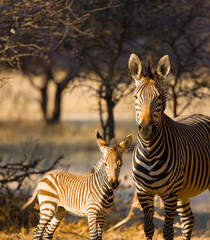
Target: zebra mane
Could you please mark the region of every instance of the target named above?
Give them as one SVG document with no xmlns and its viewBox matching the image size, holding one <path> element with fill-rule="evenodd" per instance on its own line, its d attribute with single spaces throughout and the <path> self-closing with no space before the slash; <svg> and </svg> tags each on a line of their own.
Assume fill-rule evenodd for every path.
<svg viewBox="0 0 210 240">
<path fill-rule="evenodd" d="M 102 155 L 89 171 L 89 173 L 95 173 L 101 169 L 102 167 L 103 165 L 104 167 L 104 158 Z M 115 138 L 112 138 L 110 142 L 110 148 L 114 150 L 116 150 L 118 146 L 119 141 Z"/>
<path fill-rule="evenodd" d="M 104 158 L 103 156 L 98 159 L 98 160 L 89 171 L 91 173 L 95 173 L 101 169 L 102 167 L 103 165 L 104 167 Z M 118 146 L 118 140 L 116 138 L 112 138 L 114 139 L 111 139 L 110 144 L 111 149 L 116 150 Z"/>
<path fill-rule="evenodd" d="M 168 92 L 167 94 L 166 86 L 164 85 L 162 80 L 161 79 L 157 79 L 156 71 L 155 73 L 152 66 L 152 59 L 151 55 L 148 55 L 146 61 L 147 67 L 146 72 L 147 73 L 143 74 L 146 78 L 148 80 L 152 79 L 153 81 L 154 79 L 155 85 L 155 86 L 158 91 L 162 96 L 163 102 L 165 103 L 168 97 Z"/>
<path fill-rule="evenodd" d="M 152 69 L 151 70 L 152 66 L 152 59 L 151 55 L 148 55 L 147 58 L 147 68 L 146 75 L 145 75 L 148 79 L 153 78 Z"/>
<path fill-rule="evenodd" d="M 89 173 L 95 173 L 99 171 L 102 167 L 103 165 L 104 167 L 104 159 L 102 156 L 101 158 L 97 160 L 97 161 L 89 171 Z"/>
</svg>

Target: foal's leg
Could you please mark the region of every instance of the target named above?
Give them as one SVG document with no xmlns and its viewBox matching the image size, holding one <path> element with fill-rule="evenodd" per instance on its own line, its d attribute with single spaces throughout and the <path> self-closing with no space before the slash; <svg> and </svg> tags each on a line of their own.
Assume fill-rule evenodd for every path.
<svg viewBox="0 0 210 240">
<path fill-rule="evenodd" d="M 38 198 L 40 209 L 40 219 L 38 224 L 33 234 L 33 239 L 36 240 L 41 240 L 43 236 L 43 233 L 47 225 L 51 220 L 55 214 L 57 207 L 57 199 L 54 201 L 50 200 L 46 198 L 45 194 L 40 190 L 40 196 L 38 193 Z"/>
<path fill-rule="evenodd" d="M 43 235 L 43 239 L 45 240 L 49 239 L 48 240 L 53 238 L 53 235 L 58 226 L 60 222 L 65 216 L 67 212 L 63 207 L 58 207 L 58 208 L 54 216 L 49 223 L 45 229 Z"/>
<path fill-rule="evenodd" d="M 98 214 L 97 221 L 98 228 L 97 226 L 98 230 L 98 240 L 102 240 L 102 236 L 103 228 L 105 220 L 105 214 L 100 214 L 99 216 Z"/>
<path fill-rule="evenodd" d="M 51 220 L 53 217 L 55 212 L 53 210 L 49 209 L 43 209 L 41 210 L 40 211 L 40 219 L 38 224 L 33 234 L 33 240 L 42 240 L 43 234 L 44 231 L 47 225 Z"/>
<path fill-rule="evenodd" d="M 97 218 L 97 213 L 93 212 L 89 212 L 87 218 L 88 216 L 88 221 L 90 233 L 90 240 L 96 240 L 100 239 L 98 237 L 98 233 Z"/>
<path fill-rule="evenodd" d="M 194 218 L 193 214 L 191 210 L 190 201 L 189 199 L 184 199 L 186 200 L 179 200 L 178 203 L 177 211 L 179 215 L 181 220 L 182 232 L 183 240 L 187 240 L 191 238 L 191 236 L 194 224 Z"/>
</svg>

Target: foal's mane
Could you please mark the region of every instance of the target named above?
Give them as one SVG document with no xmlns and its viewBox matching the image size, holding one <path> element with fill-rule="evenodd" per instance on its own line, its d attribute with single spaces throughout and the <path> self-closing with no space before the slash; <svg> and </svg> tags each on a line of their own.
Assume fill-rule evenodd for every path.
<svg viewBox="0 0 210 240">
<path fill-rule="evenodd" d="M 105 157 L 101 156 L 89 171 L 91 173 L 95 173 L 101 169 L 104 165 L 104 158 Z M 118 140 L 116 138 L 112 138 L 114 139 L 111 139 L 110 144 L 110 148 L 114 150 L 116 150 L 118 146 Z"/>
</svg>

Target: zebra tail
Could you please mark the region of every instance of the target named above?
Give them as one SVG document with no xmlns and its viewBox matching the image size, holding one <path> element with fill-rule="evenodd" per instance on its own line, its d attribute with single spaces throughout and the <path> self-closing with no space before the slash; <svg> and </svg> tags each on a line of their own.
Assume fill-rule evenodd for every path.
<svg viewBox="0 0 210 240">
<path fill-rule="evenodd" d="M 21 210 L 23 211 L 24 210 L 36 200 L 37 193 L 37 189 L 36 188 L 32 195 L 32 197 L 30 197 L 26 203 L 22 206 Z"/>
</svg>

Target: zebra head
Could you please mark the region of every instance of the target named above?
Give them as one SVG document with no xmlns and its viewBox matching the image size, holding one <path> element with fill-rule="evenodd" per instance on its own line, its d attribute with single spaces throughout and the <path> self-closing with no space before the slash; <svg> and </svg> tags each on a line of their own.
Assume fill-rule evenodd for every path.
<svg viewBox="0 0 210 240">
<path fill-rule="evenodd" d="M 128 149 L 132 142 L 132 136 L 128 135 L 121 143 L 117 144 L 113 144 L 112 146 L 108 146 L 106 142 L 96 130 L 96 139 L 100 149 L 103 154 L 104 163 L 110 186 L 114 189 L 116 189 L 119 184 L 119 176 L 121 167 L 123 163 L 122 157 L 123 153 L 126 149 Z"/>
<path fill-rule="evenodd" d="M 135 97 L 136 119 L 140 134 L 141 138 L 145 140 L 151 140 L 154 135 L 158 125 L 161 123 L 162 118 L 165 107 L 166 97 L 165 93 L 161 87 L 161 80 L 167 77 L 170 70 L 170 61 L 168 55 L 161 58 L 158 63 L 155 73 L 152 73 L 151 66 L 151 59 L 152 58 L 148 57 L 147 62 L 147 69 L 146 74 L 143 74 L 141 62 L 135 54 L 131 54 L 128 63 L 129 70 L 132 77 L 135 81 L 136 87 L 134 97 Z"/>
</svg>

